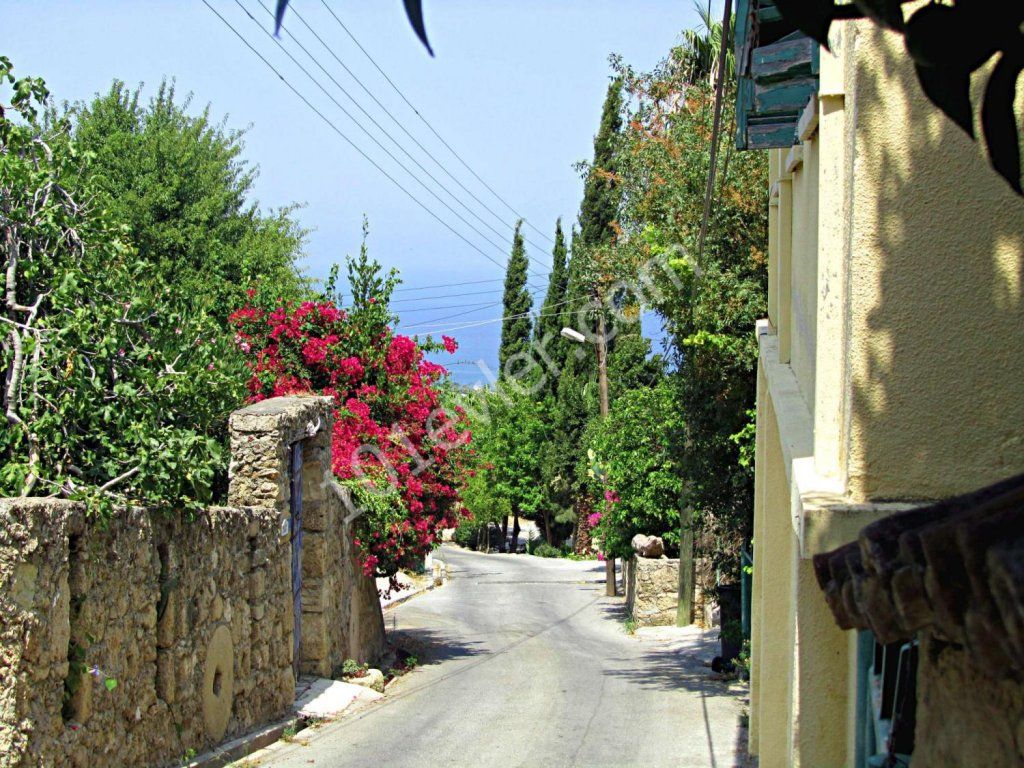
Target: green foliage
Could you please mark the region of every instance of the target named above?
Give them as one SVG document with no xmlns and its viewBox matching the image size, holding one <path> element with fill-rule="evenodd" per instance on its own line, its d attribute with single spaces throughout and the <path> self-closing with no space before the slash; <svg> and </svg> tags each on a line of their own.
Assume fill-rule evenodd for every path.
<svg viewBox="0 0 1024 768">
<path fill-rule="evenodd" d="M 249 199 L 257 171 L 242 159 L 244 131 L 232 131 L 211 120 L 209 106 L 197 115 L 190 115 L 191 97 L 177 102 L 173 84 L 162 83 L 153 99 L 143 105 L 139 89 L 132 91 L 116 80 L 108 92 L 88 103 L 77 103 L 68 114 L 74 123 L 73 138 L 80 151 L 90 153 L 95 184 L 103 192 L 112 216 L 128 225 L 139 258 L 148 264 L 147 278 L 155 284 L 170 284 L 225 325 L 228 314 L 246 301 L 246 291 L 255 285 L 268 300 L 300 298 L 306 287 L 295 269 L 305 233 L 290 217 L 291 209 L 283 209 L 265 217 Z"/>
<path fill-rule="evenodd" d="M 618 136 L 622 126 L 622 114 L 623 104 L 621 79 L 615 78 L 608 86 L 599 129 L 594 142 L 594 155 L 592 163 L 585 167 L 584 196 L 579 216 L 580 238 L 583 245 L 592 246 L 609 242 L 615 238 L 614 224 L 617 218 L 621 193 L 616 177 Z"/>
<path fill-rule="evenodd" d="M 672 454 L 671 445 L 683 427 L 682 419 L 672 402 L 673 395 L 668 381 L 655 386 L 639 388 L 625 393 L 616 401 L 607 419 L 593 421 L 586 430 L 585 445 L 601 465 L 596 469 L 593 461 L 583 460 L 578 470 L 593 496 L 599 497 L 608 491 L 618 496 L 618 500 L 604 505 L 597 530 L 603 553 L 613 557 L 628 557 L 632 554 L 631 539 L 639 533 L 662 537 L 669 551 L 678 550 L 680 504 L 683 488 L 683 480 L 678 463 Z"/>
<path fill-rule="evenodd" d="M 545 542 L 542 542 L 533 549 L 532 554 L 538 557 L 547 558 L 557 558 L 562 556 L 563 554 L 562 550 Z"/>
<path fill-rule="evenodd" d="M 243 401 L 246 373 L 220 314 L 231 291 L 242 291 L 247 276 L 265 273 L 291 287 L 300 285 L 291 266 L 298 240 L 281 232 L 295 229 L 284 217 L 264 221 L 244 200 L 249 177 L 239 169 L 237 139 L 185 115 L 166 91 L 146 110 L 116 86 L 110 95 L 61 115 L 46 106 L 46 89 L 38 79 L 14 79 L 9 60 L 0 59 L 0 83 L 11 88 L 0 100 L 12 105 L 0 121 L 0 221 L 6 234 L 3 256 L 9 283 L 0 317 L 3 322 L 3 409 L 10 428 L 0 433 L 0 491 L 5 495 L 53 495 L 92 500 L 97 511 L 117 501 L 188 509 L 211 502 L 227 486 L 226 418 Z M 278 273 L 266 266 L 277 258 Z"/>
<path fill-rule="evenodd" d="M 344 677 L 361 677 L 365 675 L 369 667 L 367 663 L 360 663 L 354 659 L 349 658 L 344 660 L 342 665 L 341 672 Z"/>
<path fill-rule="evenodd" d="M 677 431 L 671 443 L 680 474 L 687 480 L 686 502 L 694 510 L 698 540 L 723 571 L 738 571 L 740 548 L 752 529 L 753 475 L 748 453 L 741 452 L 754 401 L 757 346 L 752 327 L 765 314 L 767 218 L 763 195 L 767 182 L 767 163 L 763 153 L 739 153 L 723 148 L 703 255 L 697 253 L 707 179 L 714 94 L 705 80 L 691 81 L 693 51 L 682 45 L 650 73 L 639 73 L 620 65 L 619 71 L 630 100 L 617 168 L 624 198 L 619 217 L 624 234 L 622 247 L 635 250 L 638 261 L 660 260 L 666 267 L 657 273 L 655 304 L 673 343 L 672 411 L 685 414 L 685 429 Z M 727 93 L 723 119 L 725 137 L 732 135 L 732 97 Z"/>
<path fill-rule="evenodd" d="M 560 347 L 561 339 L 560 334 L 568 285 L 567 249 L 560 219 L 556 222 L 555 243 L 552 254 L 552 269 L 549 275 L 548 287 L 534 331 L 534 339 L 535 347 L 540 349 L 557 364 L 561 363 Z M 557 391 L 557 373 L 551 370 L 544 360 L 540 360 L 548 374 L 542 388 L 542 394 L 547 397 L 553 397 Z"/>
<path fill-rule="evenodd" d="M 473 440 L 477 452 L 478 466 L 474 477 L 470 478 L 463 500 L 478 524 L 489 521 L 500 522 L 503 516 L 514 514 L 531 517 L 537 513 L 545 498 L 537 479 L 541 474 L 542 453 L 537 449 L 547 441 L 548 429 L 544 403 L 536 401 L 531 393 L 499 385 L 498 389 L 471 393 L 465 407 L 472 424 Z"/>
<path fill-rule="evenodd" d="M 531 321 L 529 313 L 532 307 L 532 297 L 528 290 L 528 263 L 521 231 L 522 223 L 521 219 L 516 226 L 511 254 L 508 262 L 504 286 L 501 340 L 499 351 L 499 373 L 501 378 L 518 375 L 520 370 L 529 366 L 529 359 L 531 335 Z M 522 365 L 516 366 L 518 360 L 522 360 Z"/>
</svg>

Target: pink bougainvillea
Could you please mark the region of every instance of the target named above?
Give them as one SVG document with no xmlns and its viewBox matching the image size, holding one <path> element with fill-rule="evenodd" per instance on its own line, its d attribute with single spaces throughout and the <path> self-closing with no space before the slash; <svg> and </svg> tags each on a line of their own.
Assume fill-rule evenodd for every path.
<svg viewBox="0 0 1024 768">
<path fill-rule="evenodd" d="M 450 415 L 441 408 L 439 384 L 448 371 L 423 357 L 429 348 L 373 319 L 364 322 L 357 313 L 349 314 L 328 302 L 307 302 L 266 311 L 248 305 L 230 315 L 239 348 L 246 353 L 252 374 L 248 383 L 251 401 L 287 394 L 314 393 L 331 396 L 335 404 L 332 441 L 334 474 L 341 480 L 367 479 L 378 488 L 384 486 L 400 498 L 401 514 L 385 523 L 369 514 L 358 519 L 356 543 L 366 575 L 392 575 L 400 568 L 413 566 L 433 547 L 442 529 L 456 526 L 461 510 L 460 497 L 470 436 L 462 409 Z M 445 337 L 442 347 L 454 352 L 456 340 Z"/>
</svg>

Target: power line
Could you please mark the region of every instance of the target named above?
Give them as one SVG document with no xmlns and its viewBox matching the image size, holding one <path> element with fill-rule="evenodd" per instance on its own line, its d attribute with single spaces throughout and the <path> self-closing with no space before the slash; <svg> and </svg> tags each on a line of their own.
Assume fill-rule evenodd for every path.
<svg viewBox="0 0 1024 768">
<path fill-rule="evenodd" d="M 391 300 L 389 304 L 403 303 L 435 300 L 451 298 L 459 298 L 471 296 L 492 295 L 503 292 L 504 288 L 498 288 L 484 291 L 480 291 L 429 296 L 416 297 L 405 299 Z M 536 289 L 530 293 L 532 296 L 541 292 L 541 289 Z M 438 307 L 438 309 L 444 309 L 448 307 Z"/>
<path fill-rule="evenodd" d="M 379 107 L 427 157 L 466 193 L 484 209 L 503 225 L 512 228 L 503 218 L 467 187 L 439 161 L 373 93 L 351 69 L 340 59 L 331 47 L 327 44 L 310 24 L 306 22 L 293 3 L 291 7 L 291 12 L 317 40 L 328 53 Z M 537 244 L 524 236 L 524 240 L 541 252 L 545 252 L 548 248 Z M 257 0 L 264 9 L 273 17 L 273 13 L 263 4 L 263 0 Z M 293 40 L 303 47 L 291 32 Z"/>
<path fill-rule="evenodd" d="M 257 27 L 264 34 L 282 50 L 285 54 L 306 76 L 315 85 L 381 150 L 438 202 L 463 223 L 500 253 L 504 253 L 504 248 L 496 243 L 481 232 L 446 202 L 432 189 L 410 170 L 368 130 L 343 106 L 331 94 L 283 45 L 278 38 L 264 28 L 258 21 L 239 0 L 233 1 Z M 537 277 L 543 279 L 543 276 L 532 273 Z M 371 122 L 380 127 L 371 117 Z"/>
<path fill-rule="evenodd" d="M 293 41 L 339 90 L 359 109 L 361 113 L 438 187 L 469 214 L 498 237 L 503 239 L 505 235 L 482 218 L 444 185 L 374 118 L 352 94 L 342 86 L 309 50 L 289 31 Z M 291 54 L 278 39 L 260 25 L 240 0 L 234 1 L 259 28 L 262 32 L 272 39 L 297 67 L 323 91 L 325 95 L 383 151 L 443 205 L 480 236 L 501 252 L 505 250 L 474 227 L 439 197 L 425 184 L 408 169 L 341 105 Z M 256 1 L 271 18 L 275 18 L 274 12 L 264 5 L 263 0 Z M 543 262 L 526 255 L 543 269 Z M 281 30 L 288 31 L 282 24 Z"/>
<path fill-rule="evenodd" d="M 480 310 L 503 305 L 501 301 L 485 305 L 476 309 L 444 316 L 428 321 L 426 321 L 417 326 L 412 326 L 412 328 L 423 327 L 444 320 L 451 319 L 467 315 Z M 411 329 L 403 329 L 407 331 Z"/>
<path fill-rule="evenodd" d="M 396 288 L 395 292 L 428 290 L 438 288 L 461 287 L 461 286 L 472 285 L 495 282 L 502 282 L 504 278 L 489 279 L 448 284 L 441 284 L 418 287 Z"/>
<path fill-rule="evenodd" d="M 283 75 L 237 30 L 206 0 L 202 3 L 258 58 L 263 62 L 266 67 L 320 119 L 322 120 L 363 158 L 381 173 L 389 181 L 396 186 L 415 203 L 446 229 L 452 232 L 460 240 L 500 269 L 505 269 L 505 265 L 465 237 L 463 233 L 444 220 L 422 202 L 372 158 L 363 151 L 329 118 L 320 111 Z"/>
<path fill-rule="evenodd" d="M 433 312 L 466 307 L 484 308 L 494 306 L 494 302 L 478 302 L 476 303 L 471 303 L 450 305 L 444 306 L 404 308 L 396 311 L 400 312 L 410 313 L 414 312 L 433 311 Z"/>
<path fill-rule="evenodd" d="M 252 46 L 244 36 L 240 33 L 206 0 L 202 0 L 203 4 L 229 28 L 255 56 L 259 58 L 283 84 L 361 156 L 433 218 L 457 237 L 494 264 L 504 270 L 505 266 L 468 239 L 423 203 L 357 145 L 299 91 L 258 51 Z"/>
<path fill-rule="evenodd" d="M 325 0 L 320 0 L 325 8 L 405 103 L 444 146 L 496 199 L 517 217 L 523 219 L 528 226 L 553 245 L 552 238 L 529 222 L 527 218 L 518 212 L 488 184 L 473 169 L 451 146 L 426 119 L 377 63 L 369 53 L 330 7 Z"/>
<path fill-rule="evenodd" d="M 532 311 L 484 320 L 468 322 L 457 326 L 443 329 L 430 329 L 428 333 L 437 333 L 460 330 L 503 321 L 507 319 L 517 319 L 525 317 L 541 317 L 558 316 L 562 314 L 561 312 L 545 312 L 533 313 Z M 418 328 L 422 328 L 434 321 L 429 322 L 403 329 L 407 331 Z M 569 303 L 574 300 L 564 300 L 553 304 L 549 306 L 557 306 Z M 450 317 L 442 317 L 440 318 L 435 318 L 435 321 L 450 319 Z"/>
</svg>

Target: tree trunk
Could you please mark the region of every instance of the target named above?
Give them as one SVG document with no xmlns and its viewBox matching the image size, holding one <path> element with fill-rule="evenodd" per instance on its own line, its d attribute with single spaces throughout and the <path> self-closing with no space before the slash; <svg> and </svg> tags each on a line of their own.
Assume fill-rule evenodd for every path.
<svg viewBox="0 0 1024 768">
<path fill-rule="evenodd" d="M 518 539 L 520 531 L 519 515 L 517 510 L 514 514 L 514 518 L 511 541 L 511 551 L 514 553 L 518 553 Z"/>
<path fill-rule="evenodd" d="M 508 516 L 503 516 L 501 523 L 502 543 L 500 552 L 508 552 Z"/>
<path fill-rule="evenodd" d="M 543 520 L 545 540 L 549 546 L 555 545 L 553 539 L 551 514 L 550 510 L 545 510 L 543 514 Z"/>
<path fill-rule="evenodd" d="M 576 503 L 577 514 L 575 544 L 575 550 L 576 554 L 585 555 L 590 553 L 591 539 L 589 527 L 587 519 L 591 511 L 589 505 L 585 499 L 579 499 Z"/>
</svg>

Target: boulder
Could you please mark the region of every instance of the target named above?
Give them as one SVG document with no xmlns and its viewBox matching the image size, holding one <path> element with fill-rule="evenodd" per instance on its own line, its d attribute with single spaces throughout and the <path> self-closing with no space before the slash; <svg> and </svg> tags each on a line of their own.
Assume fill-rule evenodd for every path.
<svg viewBox="0 0 1024 768">
<path fill-rule="evenodd" d="M 372 689 L 379 692 L 383 692 L 385 683 L 385 679 L 383 673 L 377 669 L 369 668 L 362 677 L 346 677 L 345 682 Z"/>
<path fill-rule="evenodd" d="M 636 534 L 631 541 L 632 548 L 639 556 L 649 558 L 659 558 L 663 556 L 665 550 L 663 541 L 660 537 L 641 534 Z"/>
</svg>

